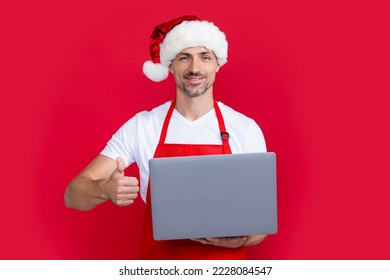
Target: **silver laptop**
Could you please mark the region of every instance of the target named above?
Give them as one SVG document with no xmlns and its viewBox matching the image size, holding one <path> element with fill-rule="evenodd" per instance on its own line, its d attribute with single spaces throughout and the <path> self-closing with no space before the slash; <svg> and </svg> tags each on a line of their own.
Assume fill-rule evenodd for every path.
<svg viewBox="0 0 390 280">
<path fill-rule="evenodd" d="M 159 158 L 151 159 L 149 163 L 153 234 L 155 240 L 166 240 L 196 238 L 238 236 L 262 234 L 272 234 L 277 232 L 276 165 L 276 157 L 274 153 L 268 152 L 266 153 L 255 153 Z"/>
</svg>

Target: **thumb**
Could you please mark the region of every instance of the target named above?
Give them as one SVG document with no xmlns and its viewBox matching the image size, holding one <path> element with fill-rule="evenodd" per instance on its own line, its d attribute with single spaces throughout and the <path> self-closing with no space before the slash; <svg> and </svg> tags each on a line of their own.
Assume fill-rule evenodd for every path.
<svg viewBox="0 0 390 280">
<path fill-rule="evenodd" d="M 117 166 L 116 171 L 122 174 L 123 175 L 124 175 L 124 171 L 126 167 L 125 166 L 124 160 L 120 157 L 118 157 L 117 156 L 116 161 Z"/>
</svg>

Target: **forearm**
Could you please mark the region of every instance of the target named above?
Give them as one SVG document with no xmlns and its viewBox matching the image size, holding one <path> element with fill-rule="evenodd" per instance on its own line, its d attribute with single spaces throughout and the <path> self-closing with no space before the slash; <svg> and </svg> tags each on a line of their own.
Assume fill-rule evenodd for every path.
<svg viewBox="0 0 390 280">
<path fill-rule="evenodd" d="M 92 180 L 89 176 L 85 175 L 81 175 L 72 180 L 68 186 L 65 192 L 65 205 L 70 208 L 85 211 L 90 210 L 107 200 L 104 190 L 104 186 L 107 180 Z"/>
<path fill-rule="evenodd" d="M 244 244 L 242 245 L 245 246 L 250 246 L 255 245 L 263 241 L 267 236 L 268 235 L 262 234 L 260 235 L 258 235 L 248 236 L 248 238 Z"/>
</svg>

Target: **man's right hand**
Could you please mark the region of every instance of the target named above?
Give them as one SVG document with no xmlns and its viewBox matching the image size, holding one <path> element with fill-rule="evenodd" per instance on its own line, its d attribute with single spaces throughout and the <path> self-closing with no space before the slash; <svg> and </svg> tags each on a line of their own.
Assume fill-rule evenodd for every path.
<svg viewBox="0 0 390 280">
<path fill-rule="evenodd" d="M 116 160 L 116 168 L 106 182 L 104 188 L 104 194 L 107 200 L 111 200 L 115 205 L 122 206 L 127 206 L 133 203 L 138 195 L 139 189 L 139 183 L 137 178 L 125 176 L 124 172 L 125 168 L 125 164 L 122 158 L 118 157 Z"/>
</svg>

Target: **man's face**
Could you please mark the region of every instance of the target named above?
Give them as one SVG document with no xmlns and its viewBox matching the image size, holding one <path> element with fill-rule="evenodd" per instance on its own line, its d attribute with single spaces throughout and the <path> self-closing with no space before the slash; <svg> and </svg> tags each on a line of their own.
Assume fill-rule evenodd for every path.
<svg viewBox="0 0 390 280">
<path fill-rule="evenodd" d="M 183 50 L 178 54 L 172 62 L 170 69 L 174 76 L 178 88 L 190 97 L 196 97 L 201 95 L 211 88 L 215 80 L 215 77 L 220 67 L 217 62 L 215 54 L 211 51 L 203 47 L 191 47 Z"/>
</svg>

